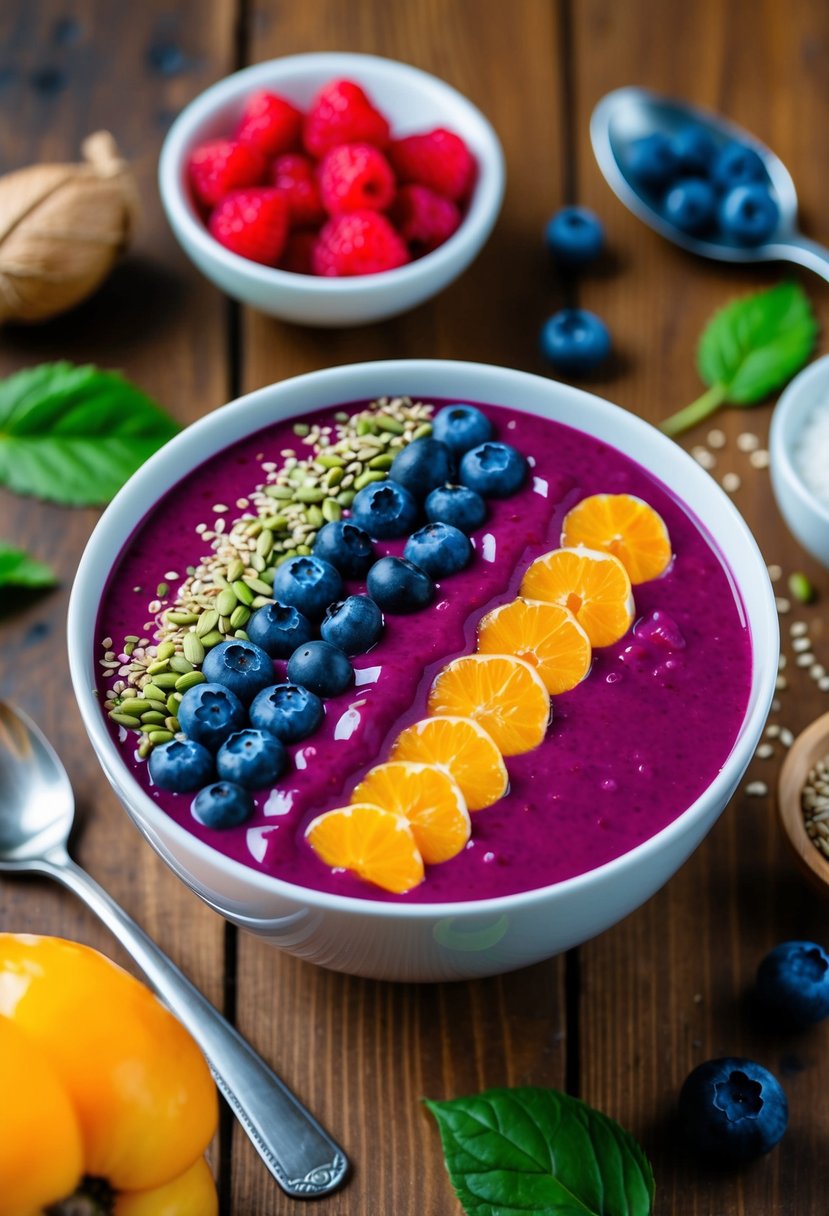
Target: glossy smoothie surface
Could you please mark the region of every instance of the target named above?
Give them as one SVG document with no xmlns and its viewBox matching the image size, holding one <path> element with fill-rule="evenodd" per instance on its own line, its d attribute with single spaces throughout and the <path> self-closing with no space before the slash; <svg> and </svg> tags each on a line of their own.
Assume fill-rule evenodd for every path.
<svg viewBox="0 0 829 1216">
<path fill-rule="evenodd" d="M 751 675 L 750 641 L 744 616 L 723 563 L 686 508 L 642 468 L 613 448 L 568 426 L 502 407 L 481 406 L 494 422 L 496 437 L 514 445 L 531 460 L 530 476 L 518 495 L 489 502 L 489 519 L 473 536 L 475 555 L 467 569 L 441 582 L 432 606 L 411 616 L 386 616 L 383 638 L 369 654 L 355 657 L 356 684 L 349 692 L 325 702 L 325 723 L 316 734 L 290 749 L 291 763 L 276 788 L 256 793 L 254 817 L 240 827 L 219 832 L 202 827 L 191 815 L 192 794 L 170 794 L 152 786 L 146 764 L 135 757 L 135 738 L 109 722 L 125 763 L 144 790 L 181 826 L 238 862 L 301 886 L 370 899 L 433 902 L 489 898 L 544 886 L 586 872 L 630 850 L 668 825 L 701 794 L 728 757 L 745 714 Z M 303 831 L 314 815 L 348 803 L 351 791 L 368 768 L 387 759 L 392 742 L 403 727 L 425 716 L 428 689 L 436 673 L 451 659 L 474 652 L 477 623 L 486 611 L 515 597 L 524 572 L 534 558 L 558 546 L 563 516 L 577 501 L 596 492 L 639 495 L 660 513 L 669 529 L 674 559 L 665 575 L 634 588 L 635 625 L 616 645 L 594 650 L 591 672 L 575 690 L 552 698 L 553 718 L 543 744 L 524 755 L 506 758 L 510 784 L 506 797 L 472 816 L 472 839 L 459 857 L 427 869 L 426 881 L 404 896 L 392 896 L 352 875 L 328 870 L 305 843 Z M 148 605 L 167 573 L 195 565 L 210 549 L 194 529 L 214 521 L 213 504 L 228 504 L 228 521 L 241 513 L 232 505 L 266 479 L 260 465 L 299 445 L 290 421 L 263 429 L 210 460 L 167 493 L 138 527 L 119 559 L 103 597 L 96 637 L 112 636 L 118 649 L 125 634 L 147 635 Z M 377 554 L 402 552 L 404 540 L 376 543 Z M 329 424 L 339 404 L 302 420 Z M 654 611 L 668 619 L 669 630 L 653 629 Z M 275 660 L 275 683 L 284 678 L 285 664 Z"/>
</svg>

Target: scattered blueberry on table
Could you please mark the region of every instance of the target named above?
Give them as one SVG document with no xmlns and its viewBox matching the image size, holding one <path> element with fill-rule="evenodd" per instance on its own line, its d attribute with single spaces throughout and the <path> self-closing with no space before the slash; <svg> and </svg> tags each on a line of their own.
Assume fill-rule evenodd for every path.
<svg viewBox="0 0 829 1216">
<path fill-rule="evenodd" d="M 425 503 L 425 513 L 429 521 L 434 523 L 442 522 L 459 529 L 467 535 L 483 525 L 487 517 L 487 509 L 485 500 L 480 494 L 466 486 L 450 484 L 436 488 L 428 496 Z"/>
<path fill-rule="evenodd" d="M 272 658 L 288 658 L 296 647 L 309 640 L 313 635 L 311 623 L 294 605 L 275 602 L 265 605 L 254 612 L 245 627 L 249 640 L 260 647 Z"/>
<path fill-rule="evenodd" d="M 804 1026 L 829 1018 L 829 953 L 817 943 L 806 941 L 789 941 L 776 946 L 761 962 L 758 969 L 756 983 L 757 996 L 768 1011 L 785 1023 L 795 1026 Z"/>
<path fill-rule="evenodd" d="M 368 573 L 367 588 L 370 596 L 384 612 L 395 614 L 405 614 L 418 611 L 431 603 L 435 594 L 435 584 L 427 573 L 408 559 L 392 556 L 387 556 L 378 560 Z"/>
<path fill-rule="evenodd" d="M 788 1121 L 788 1104 L 785 1094 L 776 1078 L 762 1066 L 748 1059 L 724 1058 L 705 1062 L 691 1072 L 682 1086 L 679 1099 L 679 1114 L 693 1147 L 703 1154 L 726 1161 L 739 1162 L 749 1160 L 767 1152 L 776 1145 L 785 1133 Z"/>
<path fill-rule="evenodd" d="M 598 257 L 604 247 L 604 232 L 602 224 L 596 215 L 585 207 L 567 206 L 558 210 L 548 222 L 545 231 L 546 245 L 558 265 L 565 269 L 579 269 L 588 265 Z"/>
<path fill-rule="evenodd" d="M 205 827 L 222 830 L 240 825 L 250 817 L 253 811 L 253 801 L 248 790 L 233 782 L 221 781 L 209 785 L 201 789 L 194 799 L 191 808 L 194 818 Z"/>
<path fill-rule="evenodd" d="M 330 605 L 321 624 L 320 631 L 323 640 L 337 647 L 349 656 L 363 654 L 372 648 L 380 638 L 383 627 L 382 613 L 376 602 L 367 595 L 353 595 Z"/>
<path fill-rule="evenodd" d="M 603 363 L 610 354 L 611 344 L 609 332 L 605 324 L 593 313 L 581 308 L 567 308 L 554 313 L 543 325 L 540 338 L 541 352 L 557 371 L 571 375 L 581 375 L 591 372 Z"/>
<path fill-rule="evenodd" d="M 230 688 L 220 683 L 203 683 L 190 688 L 184 693 L 177 712 L 178 723 L 185 735 L 215 752 L 228 735 L 244 726 L 246 721 L 245 709 L 239 698 Z"/>
<path fill-rule="evenodd" d="M 307 688 L 290 682 L 283 682 L 262 690 L 256 697 L 250 707 L 249 716 L 252 727 L 273 734 L 285 744 L 295 743 L 315 732 L 323 720 L 324 711 L 321 699 Z"/>
<path fill-rule="evenodd" d="M 354 682 L 354 671 L 344 651 L 324 640 L 312 640 L 297 649 L 288 661 L 287 675 L 290 682 L 301 685 L 320 697 L 333 697 L 346 690 Z"/>
<path fill-rule="evenodd" d="M 277 780 L 284 770 L 286 763 L 286 752 L 282 743 L 274 734 L 254 728 L 246 728 L 230 735 L 221 746 L 216 757 L 217 772 L 222 781 L 232 782 L 246 789 L 259 789 L 267 787 Z"/>
</svg>

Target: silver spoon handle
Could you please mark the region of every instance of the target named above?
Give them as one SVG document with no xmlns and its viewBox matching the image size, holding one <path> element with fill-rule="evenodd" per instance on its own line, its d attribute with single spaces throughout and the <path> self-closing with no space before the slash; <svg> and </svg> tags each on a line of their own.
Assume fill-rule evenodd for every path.
<svg viewBox="0 0 829 1216">
<path fill-rule="evenodd" d="M 205 1055 L 220 1090 L 281 1188 L 293 1197 L 312 1198 L 326 1194 L 339 1186 L 349 1167 L 344 1153 L 254 1050 L 150 938 L 93 878 L 65 855 L 43 863 L 42 869 L 77 894 L 121 942 L 161 999 L 189 1031 Z"/>
<path fill-rule="evenodd" d="M 825 280 L 829 282 L 829 249 L 799 233 L 770 243 L 768 247 L 768 254 L 770 258 L 789 261 L 812 270 Z"/>
</svg>

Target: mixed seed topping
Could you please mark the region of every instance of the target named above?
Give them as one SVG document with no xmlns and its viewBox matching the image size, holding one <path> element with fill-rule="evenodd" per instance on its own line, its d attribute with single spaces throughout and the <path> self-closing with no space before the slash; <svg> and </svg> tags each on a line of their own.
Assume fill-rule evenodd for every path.
<svg viewBox="0 0 829 1216">
<path fill-rule="evenodd" d="M 806 832 L 815 846 L 825 857 L 829 859 L 829 754 L 814 765 L 809 774 L 801 792 L 801 804 Z"/>
<path fill-rule="evenodd" d="M 188 566 L 183 577 L 176 571 L 167 571 L 147 607 L 148 616 L 143 635 L 126 636 L 119 651 L 109 636 L 102 641 L 104 656 L 99 662 L 107 680 L 114 677 L 105 697 L 105 708 L 113 722 L 142 736 L 137 753 L 145 759 L 155 745 L 170 741 L 179 730 L 177 708 L 186 690 L 205 680 L 200 667 L 209 649 L 228 638 L 247 638 L 245 628 L 253 612 L 273 601 L 273 582 L 278 566 L 291 557 L 310 554 L 319 529 L 327 522 L 339 520 L 361 488 L 386 478 L 396 453 L 407 443 L 431 434 L 433 406 L 404 397 L 380 398 L 354 414 L 337 411 L 330 426 L 295 422 L 296 447 L 281 449 L 279 461 L 261 457 L 262 481 L 234 503 L 235 508 L 223 503 L 213 504 L 213 522 L 197 524 L 196 533 L 208 550 L 196 566 Z"/>
</svg>

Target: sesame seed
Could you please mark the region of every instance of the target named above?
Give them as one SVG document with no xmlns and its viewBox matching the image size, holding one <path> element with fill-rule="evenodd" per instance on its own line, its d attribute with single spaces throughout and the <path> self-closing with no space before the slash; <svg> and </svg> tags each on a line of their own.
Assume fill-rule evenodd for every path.
<svg viewBox="0 0 829 1216">
<path fill-rule="evenodd" d="M 781 675 L 777 676 L 775 686 L 778 691 L 782 691 L 786 689 L 788 685 L 786 678 Z"/>
<path fill-rule="evenodd" d="M 821 680 L 826 674 L 826 668 L 821 663 L 815 663 L 810 667 L 809 672 L 810 677 L 814 680 L 817 681 Z"/>
<path fill-rule="evenodd" d="M 756 797 L 761 797 L 768 794 L 768 787 L 764 781 L 752 781 L 745 786 L 744 793 L 749 796 Z"/>
<path fill-rule="evenodd" d="M 774 749 L 772 745 L 764 742 L 757 747 L 755 754 L 759 759 L 766 759 L 771 758 L 774 754 Z"/>
<path fill-rule="evenodd" d="M 709 447 L 716 449 L 720 449 L 724 447 L 726 443 L 726 435 L 721 429 L 713 429 L 708 432 L 707 441 Z"/>
<path fill-rule="evenodd" d="M 737 473 L 729 472 L 724 475 L 721 482 L 723 488 L 729 493 L 733 493 L 740 489 L 741 483 L 741 479 Z"/>
<path fill-rule="evenodd" d="M 781 745 L 787 748 L 791 747 L 794 741 L 794 736 L 792 731 L 787 728 L 782 728 L 779 736 Z"/>
<path fill-rule="evenodd" d="M 697 445 L 692 448 L 691 454 L 695 461 L 702 467 L 709 470 L 715 467 L 716 463 L 716 458 L 705 446 Z"/>
<path fill-rule="evenodd" d="M 782 670 L 786 667 L 787 663 L 787 655 L 780 653 L 778 660 L 778 669 Z"/>
<path fill-rule="evenodd" d="M 779 737 L 781 728 L 776 724 L 769 724 L 765 730 L 766 737 L 771 739 Z"/>
<path fill-rule="evenodd" d="M 799 668 L 810 668 L 816 661 L 814 654 L 807 652 L 798 655 L 795 660 L 796 664 Z"/>
<path fill-rule="evenodd" d="M 776 597 L 776 607 L 779 614 L 787 614 L 791 609 L 791 603 L 786 597 Z"/>
<path fill-rule="evenodd" d="M 802 621 L 795 621 L 790 624 L 789 630 L 791 637 L 801 637 L 807 634 L 808 630 L 808 626 L 806 622 Z"/>
<path fill-rule="evenodd" d="M 228 512 L 228 507 L 223 504 L 216 504 L 212 507 L 212 511 L 217 514 L 222 514 Z"/>
<path fill-rule="evenodd" d="M 781 701 L 777 698 L 773 698 L 770 707 L 772 712 L 779 712 L 781 705 Z"/>
<path fill-rule="evenodd" d="M 818 687 L 821 691 L 829 691 L 829 676 L 825 676 L 818 679 L 817 683 Z"/>
<path fill-rule="evenodd" d="M 807 637 L 802 636 L 795 638 L 792 642 L 792 648 L 796 653 L 800 653 L 810 649 L 811 643 Z"/>
<path fill-rule="evenodd" d="M 751 452 L 749 459 L 751 466 L 757 469 L 764 469 L 769 467 L 770 459 L 769 452 L 765 449 L 758 449 Z"/>
<path fill-rule="evenodd" d="M 776 564 L 769 564 L 767 567 L 769 577 L 772 582 L 778 581 L 782 576 L 782 568 Z"/>
<path fill-rule="evenodd" d="M 755 451 L 759 447 L 760 441 L 758 437 L 754 434 L 749 432 L 743 432 L 738 435 L 736 440 L 737 446 L 741 451 L 748 453 Z"/>
</svg>

